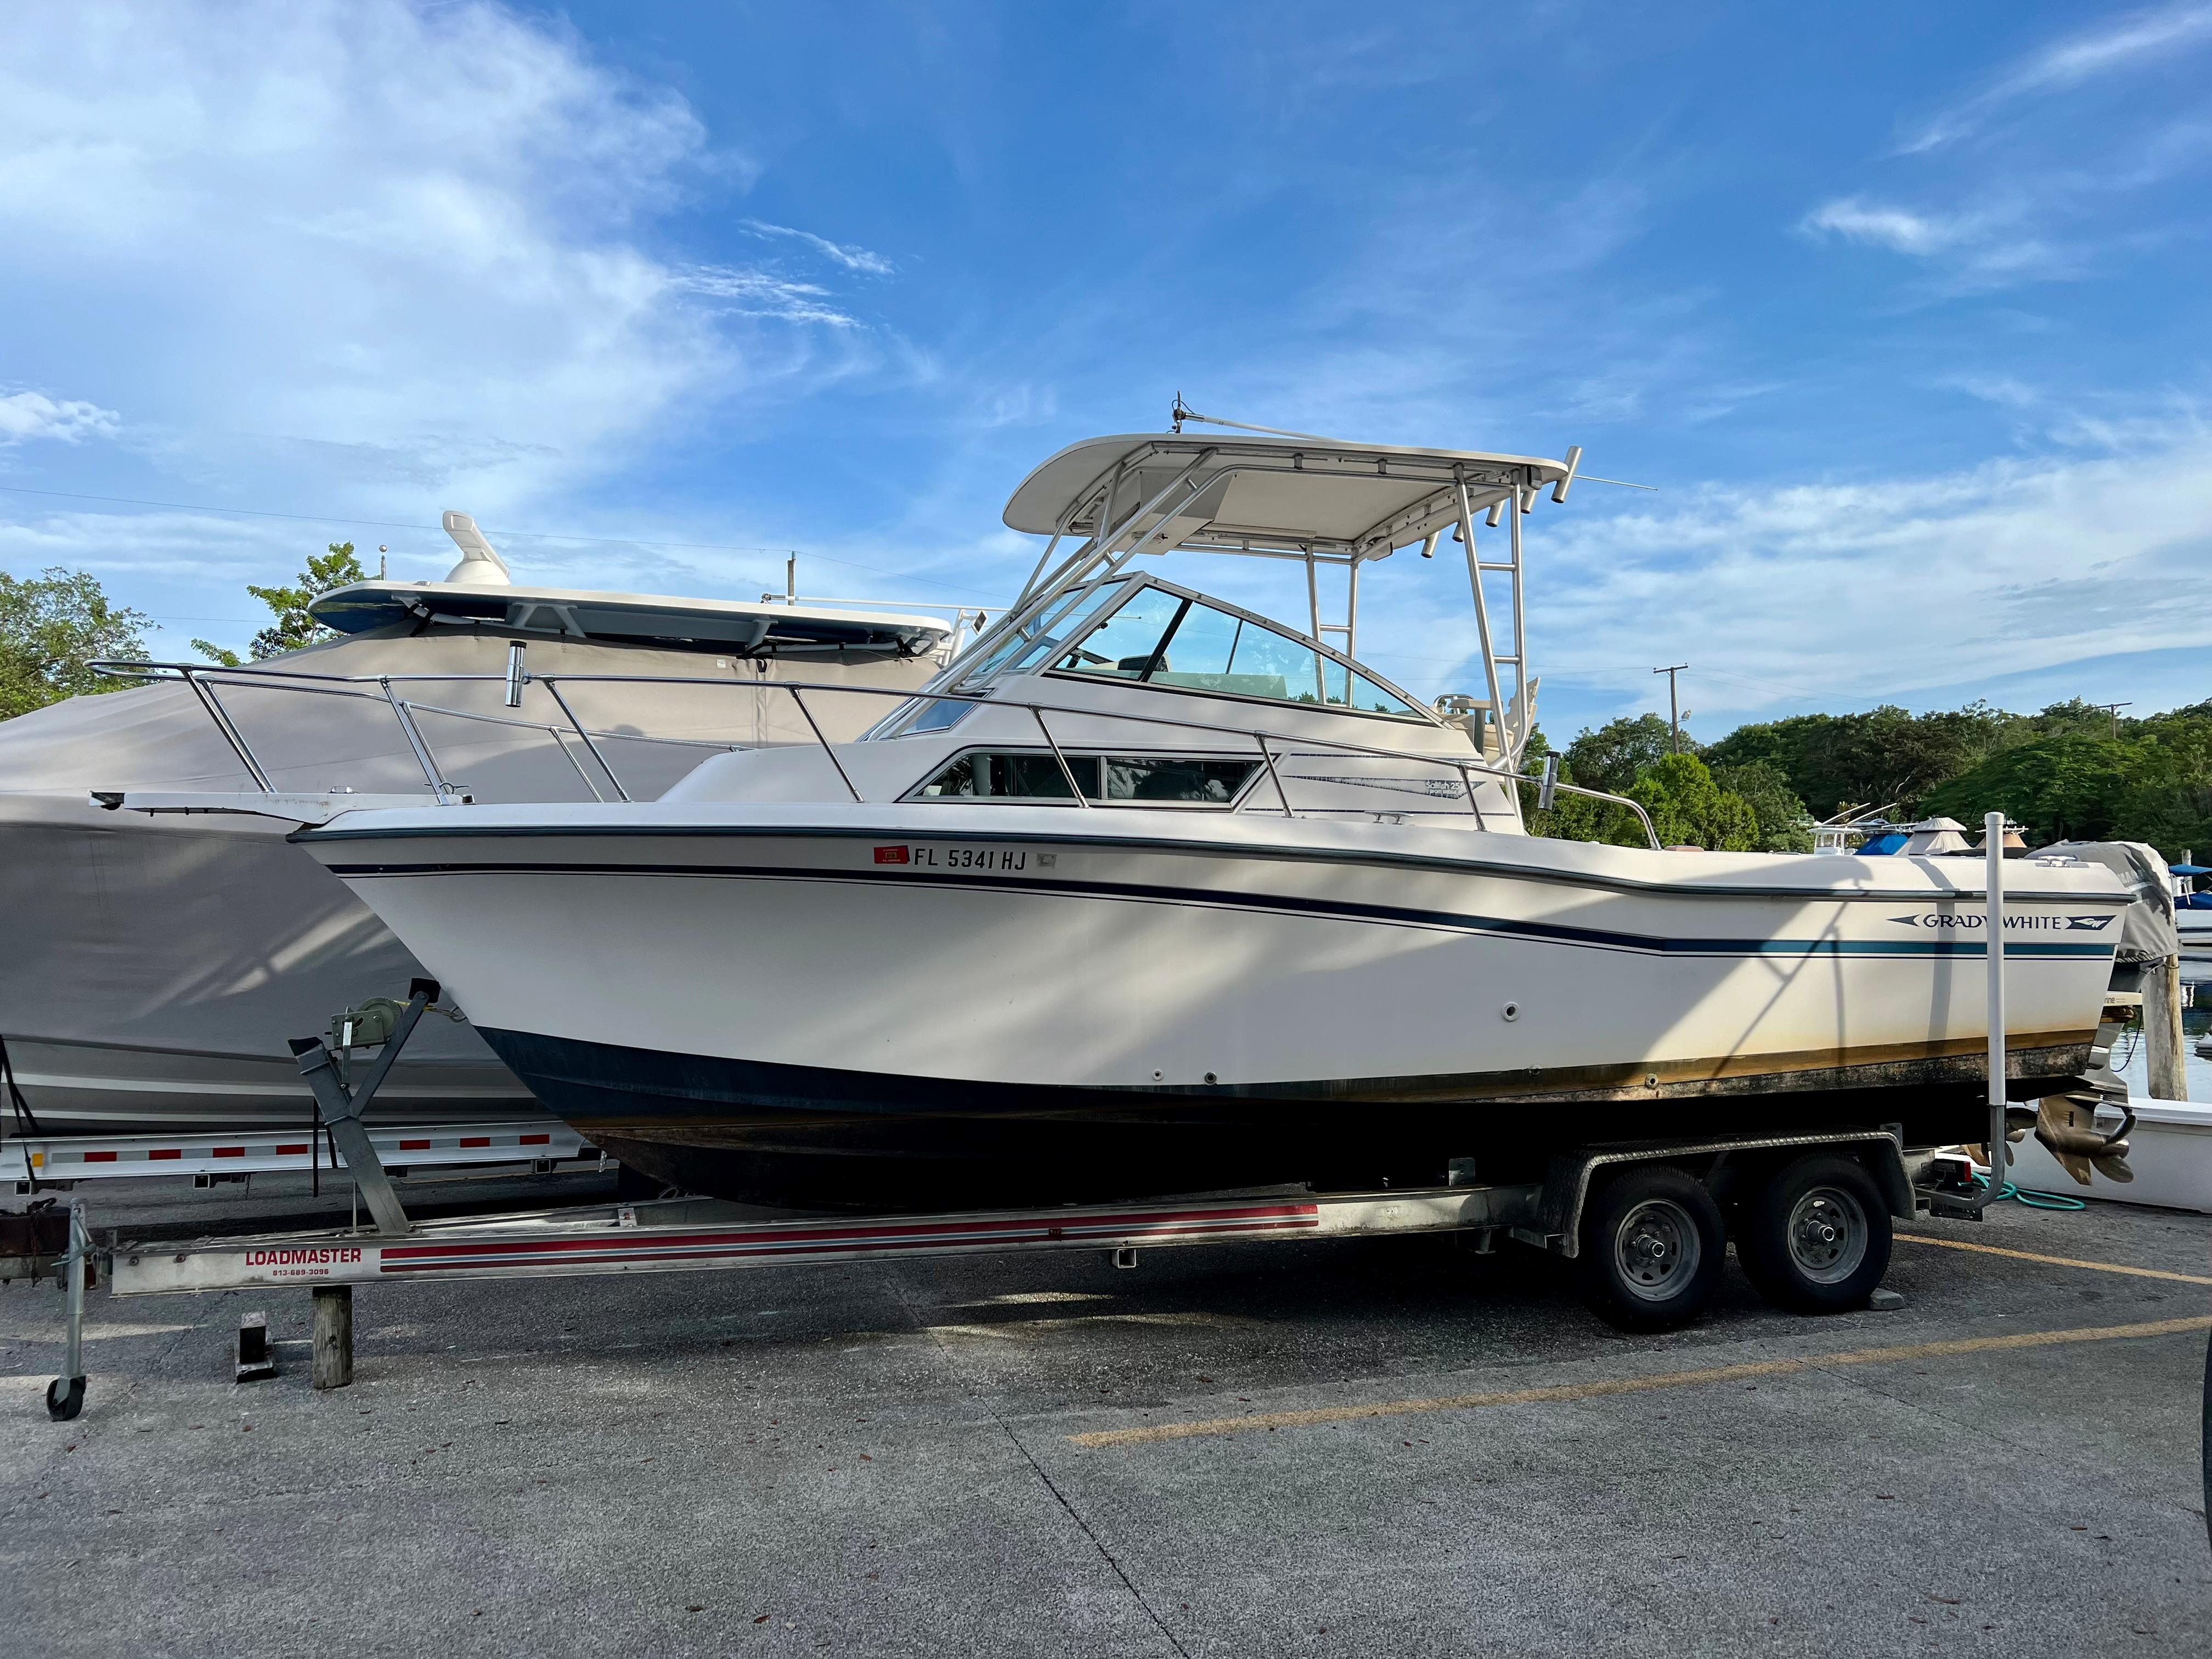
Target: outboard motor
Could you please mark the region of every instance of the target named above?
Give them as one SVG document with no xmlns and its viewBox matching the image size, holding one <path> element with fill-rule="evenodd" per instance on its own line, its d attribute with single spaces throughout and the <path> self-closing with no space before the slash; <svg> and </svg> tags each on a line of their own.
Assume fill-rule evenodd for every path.
<svg viewBox="0 0 2212 1659">
<path fill-rule="evenodd" d="M 2127 1137 L 2135 1126 L 2127 1084 L 2111 1066 L 2112 1052 L 2133 1007 L 2141 1006 L 2146 972 L 2154 963 L 2178 957 L 2179 945 L 2165 860 L 2154 848 L 2133 842 L 2059 842 L 2035 852 L 2031 857 L 2100 864 L 2111 870 L 2130 888 L 2132 901 L 2124 912 L 2106 1008 L 2092 1047 L 2090 1064 L 2065 1092 L 2039 1102 L 2033 1127 L 2037 1138 L 2077 1182 L 2088 1186 L 2092 1170 L 2118 1184 L 2133 1182 Z"/>
</svg>

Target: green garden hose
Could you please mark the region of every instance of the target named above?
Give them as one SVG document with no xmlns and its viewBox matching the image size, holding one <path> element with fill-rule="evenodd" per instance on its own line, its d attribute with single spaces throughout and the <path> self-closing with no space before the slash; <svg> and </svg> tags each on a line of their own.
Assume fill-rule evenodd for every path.
<svg viewBox="0 0 2212 1659">
<path fill-rule="evenodd" d="M 2008 1180 L 1998 1194 L 1996 1201 L 2013 1199 L 2027 1207 L 2062 1212 L 2081 1211 L 2087 1208 L 2085 1201 L 2074 1197 L 2033 1189 L 2022 1189 Z M 1988 1176 L 1977 1172 L 1973 1178 L 1979 1187 L 1985 1188 L 1989 1186 Z"/>
</svg>

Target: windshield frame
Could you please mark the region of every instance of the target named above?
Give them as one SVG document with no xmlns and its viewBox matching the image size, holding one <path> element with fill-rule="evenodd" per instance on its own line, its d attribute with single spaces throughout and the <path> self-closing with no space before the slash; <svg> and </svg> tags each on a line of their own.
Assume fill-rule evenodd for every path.
<svg viewBox="0 0 2212 1659">
<path fill-rule="evenodd" d="M 1200 604 L 1315 650 L 1325 660 L 1341 665 L 1350 676 L 1364 679 L 1406 704 L 1411 714 L 1360 708 L 1350 704 L 1319 703 L 1255 696 L 1245 693 L 1085 674 L 1050 665 L 1063 652 L 1058 652 L 1044 665 L 1018 669 L 1001 665 L 988 683 L 995 685 L 1016 676 L 1043 678 L 1089 685 L 1106 684 L 1153 692 L 1218 699 L 1255 707 L 1278 708 L 1402 723 L 1413 720 L 1437 727 L 1445 723 L 1434 709 L 1352 658 L 1276 620 L 1202 592 L 1147 574 L 1123 574 L 1104 580 L 1125 584 L 1127 591 L 1107 610 L 1084 612 L 1084 621 L 1093 628 L 1108 623 L 1148 587 L 1178 597 L 1187 606 Z M 1060 643 L 1071 647 L 1076 641 L 1063 639 Z"/>
</svg>

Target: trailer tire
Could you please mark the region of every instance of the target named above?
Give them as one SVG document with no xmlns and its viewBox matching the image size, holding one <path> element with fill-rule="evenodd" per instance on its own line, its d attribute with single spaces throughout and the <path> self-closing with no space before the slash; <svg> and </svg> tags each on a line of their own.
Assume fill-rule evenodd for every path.
<svg viewBox="0 0 2212 1659">
<path fill-rule="evenodd" d="M 1718 1206 L 1704 1183 L 1674 1166 L 1650 1163 L 1626 1169 L 1601 1191 L 1585 1213 L 1575 1269 L 1583 1299 L 1593 1313 L 1620 1329 L 1642 1332 L 1662 1330 L 1688 1323 L 1702 1311 L 1717 1281 L 1725 1256 L 1726 1232 Z"/>
<path fill-rule="evenodd" d="M 1795 1160 L 1753 1194 L 1744 1207 L 1736 1235 L 1738 1257 L 1754 1287 L 1771 1304 L 1808 1315 L 1863 1309 L 1887 1272 L 1893 1248 L 1890 1212 L 1871 1176 L 1857 1162 L 1832 1154 L 1813 1154 Z"/>
</svg>

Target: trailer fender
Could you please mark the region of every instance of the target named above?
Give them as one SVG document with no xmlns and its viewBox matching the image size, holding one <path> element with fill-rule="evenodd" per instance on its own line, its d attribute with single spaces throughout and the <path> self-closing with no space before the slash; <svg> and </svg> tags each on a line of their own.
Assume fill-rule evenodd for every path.
<svg viewBox="0 0 2212 1659">
<path fill-rule="evenodd" d="M 1620 1168 L 1639 1163 L 1664 1162 L 1680 1164 L 1705 1181 L 1731 1159 L 1743 1155 L 1797 1152 L 1814 1148 L 1832 1148 L 1860 1162 L 1875 1179 L 1893 1217 L 1911 1220 L 1915 1215 L 1913 1188 L 1906 1174 L 1899 1138 L 1887 1128 L 1821 1131 L 1768 1136 L 1718 1138 L 1706 1140 L 1622 1143 L 1579 1148 L 1553 1158 L 1543 1188 L 1540 1222 L 1537 1226 L 1513 1228 L 1515 1238 L 1574 1259 L 1579 1253 L 1581 1223 L 1593 1190 Z"/>
</svg>

